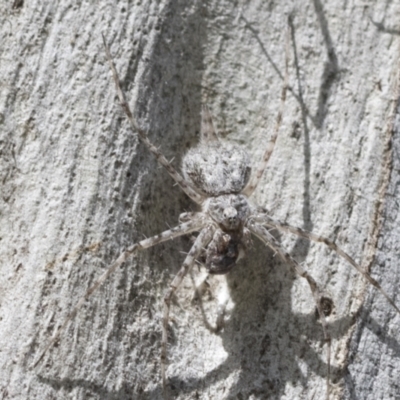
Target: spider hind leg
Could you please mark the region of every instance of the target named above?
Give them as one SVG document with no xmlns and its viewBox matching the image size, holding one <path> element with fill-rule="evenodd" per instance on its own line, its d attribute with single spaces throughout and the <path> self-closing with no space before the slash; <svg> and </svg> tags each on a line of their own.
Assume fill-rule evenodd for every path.
<svg viewBox="0 0 400 400">
<path fill-rule="evenodd" d="M 202 230 L 196 239 L 192 247 L 186 257 L 181 268 L 171 283 L 167 292 L 164 298 L 164 304 L 163 319 L 162 332 L 161 355 L 161 368 L 163 389 L 165 397 L 168 398 L 166 376 L 167 354 L 168 331 L 169 315 L 172 298 L 176 291 L 179 287 L 187 273 L 191 270 L 197 258 L 201 253 L 204 247 L 206 247 L 212 238 L 214 229 L 212 226 L 208 226 Z"/>
<path fill-rule="evenodd" d="M 248 222 L 248 227 L 252 233 L 265 243 L 270 248 L 278 253 L 282 259 L 290 265 L 298 275 L 307 280 L 309 286 L 313 295 L 318 312 L 322 327 L 325 340 L 328 346 L 327 351 L 327 358 L 326 395 L 326 399 L 329 400 L 330 386 L 331 348 L 331 338 L 327 328 L 327 323 L 322 304 L 323 298 L 315 280 L 303 268 L 297 261 L 292 258 L 290 254 L 285 251 L 276 240 L 268 231 L 267 229 L 251 220 Z"/>
</svg>

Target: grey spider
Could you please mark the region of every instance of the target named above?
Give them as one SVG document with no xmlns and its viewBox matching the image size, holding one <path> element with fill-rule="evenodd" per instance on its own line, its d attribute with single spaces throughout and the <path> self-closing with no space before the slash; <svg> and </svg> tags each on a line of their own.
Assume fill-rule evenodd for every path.
<svg viewBox="0 0 400 400">
<path fill-rule="evenodd" d="M 201 258 L 210 274 L 226 274 L 234 267 L 239 259 L 244 256 L 251 243 L 251 235 L 255 235 L 291 266 L 296 273 L 307 280 L 317 307 L 327 347 L 327 387 L 326 396 L 329 400 L 330 350 L 330 338 L 323 309 L 323 298 L 316 282 L 290 254 L 282 248 L 269 229 L 285 232 L 289 232 L 312 241 L 323 243 L 345 259 L 382 293 L 400 315 L 400 310 L 383 289 L 370 275 L 333 241 L 302 229 L 271 218 L 263 209 L 254 205 L 249 199 L 258 185 L 274 148 L 282 116 L 283 105 L 286 98 L 288 59 L 286 55 L 286 74 L 281 96 L 281 105 L 274 132 L 268 144 L 259 166 L 253 175 L 249 155 L 241 147 L 221 142 L 213 126 L 211 115 L 206 105 L 202 110 L 200 142 L 198 146 L 190 150 L 183 159 L 182 176 L 149 140 L 147 135 L 136 123 L 119 83 L 119 78 L 108 47 L 103 36 L 106 54 L 112 73 L 120 103 L 129 120 L 132 130 L 138 133 L 139 138 L 185 193 L 201 208 L 200 212 L 180 214 L 180 225 L 134 244 L 124 251 L 87 291 L 55 333 L 34 364 L 35 367 L 43 358 L 48 349 L 55 343 L 68 323 L 77 313 L 84 303 L 128 257 L 137 252 L 183 235 L 199 232 L 178 273 L 173 280 L 164 296 L 161 354 L 161 371 L 163 388 L 166 397 L 167 382 L 166 377 L 167 347 L 169 315 L 172 297 L 197 260 Z"/>
</svg>

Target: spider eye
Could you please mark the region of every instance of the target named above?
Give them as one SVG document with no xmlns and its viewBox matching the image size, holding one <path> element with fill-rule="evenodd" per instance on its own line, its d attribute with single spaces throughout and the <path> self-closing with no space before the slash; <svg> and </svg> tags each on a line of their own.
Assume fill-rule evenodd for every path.
<svg viewBox="0 0 400 400">
<path fill-rule="evenodd" d="M 238 214 L 237 210 L 233 207 L 230 206 L 230 207 L 225 208 L 223 212 L 223 217 L 225 222 L 224 224 L 231 226 L 235 225 L 238 219 Z"/>
</svg>

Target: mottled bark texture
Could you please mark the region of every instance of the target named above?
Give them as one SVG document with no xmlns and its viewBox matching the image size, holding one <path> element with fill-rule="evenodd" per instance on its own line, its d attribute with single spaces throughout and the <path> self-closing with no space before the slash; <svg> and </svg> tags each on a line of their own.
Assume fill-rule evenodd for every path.
<svg viewBox="0 0 400 400">
<path fill-rule="evenodd" d="M 331 238 L 372 273 L 399 305 L 399 249 L 400 123 L 396 118 L 399 62 L 400 4 L 395 1 L 245 1 L 56 1 L 3 1 L 0 6 L 0 208 L 0 399 L 161 399 L 160 354 L 162 298 L 194 238 L 180 239 L 143 252 L 128 262 L 88 301 L 35 371 L 29 368 L 50 337 L 86 289 L 128 245 L 177 224 L 179 213 L 196 209 L 131 132 L 118 102 L 102 45 L 101 32 L 107 38 L 131 106 L 140 125 L 178 168 L 187 149 L 198 142 L 201 103 L 208 103 L 219 131 L 229 142 L 243 146 L 256 163 L 261 157 L 277 116 L 284 72 L 286 17 L 292 13 L 288 94 L 281 130 L 267 170 L 253 198 L 276 218 Z M 255 239 L 252 250 L 225 279 L 211 278 L 203 297 L 205 315 L 212 323 L 219 300 L 227 302 L 225 329 L 217 335 L 207 330 L 198 302 L 191 302 L 194 290 L 188 278 L 176 297 L 171 314 L 168 374 L 176 399 L 321 399 L 325 393 L 326 347 L 308 284 L 295 277 L 288 266 Z M 388 303 L 342 260 L 322 246 L 287 235 L 275 236 L 313 276 L 333 309 L 327 322 L 333 339 L 332 399 L 395 399 L 400 397 L 400 319 Z"/>
</svg>

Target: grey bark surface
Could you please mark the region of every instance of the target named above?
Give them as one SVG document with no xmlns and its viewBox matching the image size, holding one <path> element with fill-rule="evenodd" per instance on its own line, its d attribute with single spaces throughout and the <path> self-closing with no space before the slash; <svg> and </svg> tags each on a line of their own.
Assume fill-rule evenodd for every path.
<svg viewBox="0 0 400 400">
<path fill-rule="evenodd" d="M 118 102 L 102 45 L 101 32 L 107 37 L 122 83 L 140 125 L 177 168 L 187 149 L 198 141 L 201 103 L 208 103 L 220 134 L 227 140 L 245 147 L 256 165 L 274 128 L 283 83 L 287 16 L 292 13 L 288 96 L 278 140 L 267 170 L 252 199 L 275 217 L 333 239 L 373 275 L 399 306 L 400 261 L 399 242 L 400 122 L 396 116 L 399 64 L 400 6 L 397 2 L 329 1 L 160 1 L 34 1 L 0 5 L 0 182 L 0 399 L 161 399 L 160 354 L 163 295 L 193 242 L 190 237 L 166 243 L 135 256 L 92 296 L 36 370 L 31 364 L 84 292 L 126 246 L 178 224 L 179 213 L 196 209 L 131 132 Z M 175 399 L 322 399 L 325 393 L 326 347 L 309 287 L 255 238 L 253 248 L 229 276 L 209 279 L 203 298 L 205 315 L 212 323 L 219 301 L 228 302 L 224 329 L 218 335 L 209 331 L 193 295 L 193 284 L 188 278 L 179 291 L 171 313 L 168 375 Z M 400 399 L 400 318 L 380 294 L 372 288 L 344 261 L 322 246 L 288 235 L 277 235 L 283 246 L 310 272 L 334 307 L 327 321 L 332 338 L 332 399 Z M 205 272 L 196 269 L 195 280 Z"/>
</svg>

